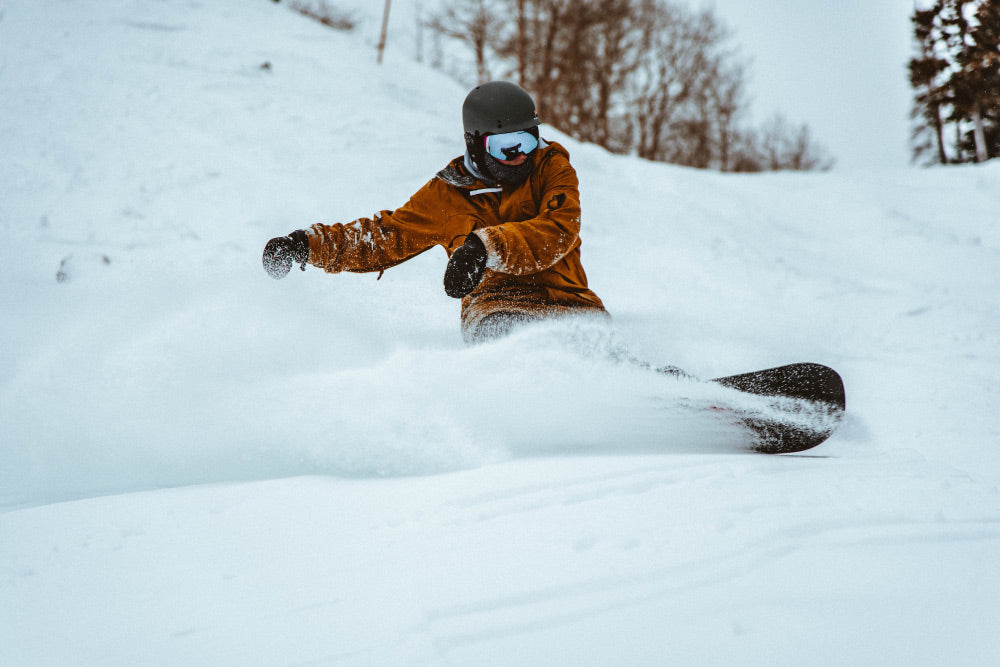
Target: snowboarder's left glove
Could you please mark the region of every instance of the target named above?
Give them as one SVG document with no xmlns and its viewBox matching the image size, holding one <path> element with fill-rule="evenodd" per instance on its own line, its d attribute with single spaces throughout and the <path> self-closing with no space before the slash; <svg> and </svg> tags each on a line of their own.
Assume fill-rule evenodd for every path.
<svg viewBox="0 0 1000 667">
<path fill-rule="evenodd" d="M 272 278 L 279 279 L 284 278 L 289 272 L 294 262 L 301 264 L 301 268 L 305 271 L 305 264 L 309 258 L 309 246 L 306 231 L 298 230 L 286 236 L 274 238 L 268 241 L 265 247 L 262 260 L 264 269 Z"/>
<path fill-rule="evenodd" d="M 448 262 L 444 276 L 444 284 L 446 295 L 455 298 L 461 298 L 473 291 L 483 278 L 487 261 L 487 251 L 481 239 L 475 234 L 469 234 L 462 246 L 455 250 Z"/>
</svg>

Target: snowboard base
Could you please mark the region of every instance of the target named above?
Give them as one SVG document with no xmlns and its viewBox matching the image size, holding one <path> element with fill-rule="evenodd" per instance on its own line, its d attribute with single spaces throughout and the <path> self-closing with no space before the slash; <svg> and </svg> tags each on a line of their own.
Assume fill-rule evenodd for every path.
<svg viewBox="0 0 1000 667">
<path fill-rule="evenodd" d="M 768 414 L 739 414 L 741 421 L 752 436 L 751 450 L 762 453 L 775 454 L 801 452 L 815 447 L 828 439 L 839 425 L 846 408 L 846 395 L 842 379 L 836 371 L 824 365 L 813 363 L 797 363 L 769 369 L 714 379 L 715 383 L 757 396 L 772 397 L 776 400 L 769 405 L 774 409 Z"/>
</svg>

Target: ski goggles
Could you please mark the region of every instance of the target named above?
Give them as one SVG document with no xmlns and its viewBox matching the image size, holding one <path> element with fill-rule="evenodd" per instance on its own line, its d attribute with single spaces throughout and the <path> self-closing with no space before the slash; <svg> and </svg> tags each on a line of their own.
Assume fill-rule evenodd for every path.
<svg viewBox="0 0 1000 667">
<path fill-rule="evenodd" d="M 517 131 L 508 133 L 487 135 L 485 139 L 485 149 L 493 157 L 499 160 L 512 160 L 522 153 L 526 155 L 535 150 L 539 144 L 539 140 L 533 133 L 526 131 Z"/>
</svg>

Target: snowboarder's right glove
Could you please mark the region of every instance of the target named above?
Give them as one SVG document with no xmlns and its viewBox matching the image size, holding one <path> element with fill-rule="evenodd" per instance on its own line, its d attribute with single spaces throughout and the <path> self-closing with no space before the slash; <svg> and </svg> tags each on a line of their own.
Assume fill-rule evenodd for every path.
<svg viewBox="0 0 1000 667">
<path fill-rule="evenodd" d="M 448 262 L 444 276 L 444 284 L 446 295 L 455 298 L 461 298 L 470 293 L 482 280 L 487 261 L 487 251 L 483 242 L 476 234 L 469 234 L 463 244 L 453 252 Z"/>
<path fill-rule="evenodd" d="M 309 258 L 309 248 L 308 239 L 305 231 L 297 230 L 287 236 L 274 238 L 268 241 L 264 249 L 262 261 L 264 269 L 272 278 L 279 279 L 284 278 L 289 272 L 294 262 L 301 264 L 301 269 L 305 271 L 305 264 Z"/>
</svg>

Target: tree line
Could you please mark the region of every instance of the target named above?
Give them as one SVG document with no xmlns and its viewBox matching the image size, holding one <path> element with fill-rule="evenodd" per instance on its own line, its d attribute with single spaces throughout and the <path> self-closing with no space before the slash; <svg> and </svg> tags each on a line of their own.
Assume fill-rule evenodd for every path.
<svg viewBox="0 0 1000 667">
<path fill-rule="evenodd" d="M 675 164 L 726 171 L 810 170 L 831 168 L 834 160 L 813 140 L 808 126 L 791 123 L 778 113 L 757 128 L 748 124 L 747 64 L 729 43 L 730 33 L 710 9 L 694 10 L 670 0 L 446 0 L 426 23 L 439 43 L 433 63 L 456 74 L 474 67 L 476 82 L 508 77 L 526 88 L 535 98 L 541 118 L 575 138 L 596 143 L 612 151 Z M 461 64 L 445 54 L 454 43 L 462 45 Z"/>
<path fill-rule="evenodd" d="M 1000 155 L 1000 0 L 936 0 L 924 9 L 915 9 L 911 17 L 916 53 L 909 61 L 909 80 L 914 91 L 912 148 L 915 161 L 932 164 L 981 162 Z"/>
</svg>

